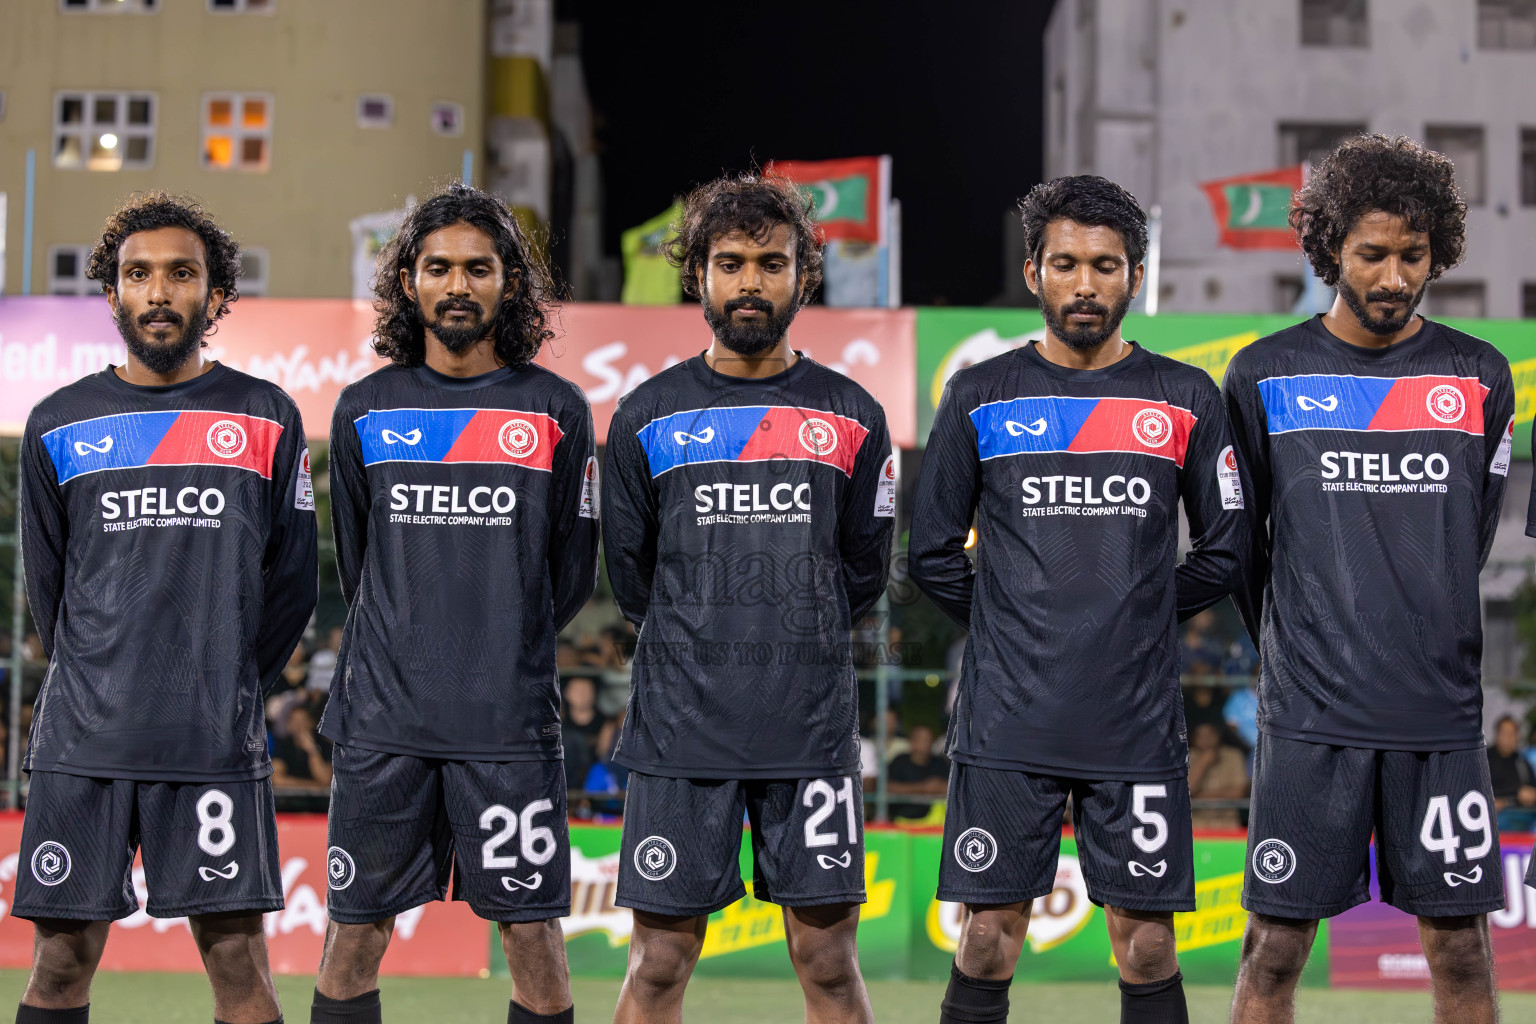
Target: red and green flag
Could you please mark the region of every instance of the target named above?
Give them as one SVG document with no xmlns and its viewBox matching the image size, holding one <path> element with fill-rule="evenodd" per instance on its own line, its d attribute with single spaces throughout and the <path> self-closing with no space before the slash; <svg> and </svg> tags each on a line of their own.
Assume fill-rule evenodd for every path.
<svg viewBox="0 0 1536 1024">
<path fill-rule="evenodd" d="M 890 195 L 890 156 L 876 156 L 819 161 L 774 161 L 767 166 L 766 171 L 789 179 L 810 197 L 814 205 L 814 215 L 828 241 L 840 239 L 883 245 L 887 242 L 886 212 Z"/>
<path fill-rule="evenodd" d="M 1236 249 L 1294 249 L 1298 244 L 1288 221 L 1294 194 L 1303 184 L 1304 165 L 1296 165 L 1266 172 L 1246 174 L 1199 184 L 1210 202 L 1220 233 L 1219 244 Z"/>
</svg>

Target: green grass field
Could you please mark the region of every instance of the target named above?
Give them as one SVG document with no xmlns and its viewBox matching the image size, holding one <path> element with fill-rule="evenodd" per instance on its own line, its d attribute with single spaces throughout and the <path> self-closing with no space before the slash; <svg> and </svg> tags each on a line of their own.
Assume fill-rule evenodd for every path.
<svg viewBox="0 0 1536 1024">
<path fill-rule="evenodd" d="M 91 1024 L 209 1024 L 212 1000 L 200 974 L 101 974 L 94 985 Z M 386 1022 L 504 1022 L 510 985 L 506 980 L 444 979 L 385 979 L 382 986 Z M 799 989 L 790 981 L 696 979 L 688 988 L 686 1018 L 710 1024 L 789 1024 L 804 1019 Z M 1427 994 L 1352 992 L 1309 989 L 1301 993 L 1298 1021 L 1308 1024 L 1420 1024 L 1431 1017 Z M 1118 1022 L 1119 996 L 1114 984 L 1020 984 L 1012 992 L 1014 1022 Z M 875 981 L 868 986 L 879 1024 L 933 1024 L 943 989 L 942 983 Z M 620 982 L 608 979 L 576 979 L 573 985 L 578 1024 L 603 1024 L 610 1021 Z M 1192 1024 L 1225 1023 L 1230 992 L 1223 987 L 1191 987 L 1188 992 Z M 288 1022 L 307 1022 L 313 979 L 304 977 L 281 977 L 278 983 Z M 1506 1021 L 1536 1021 L 1536 995 L 1506 995 L 1503 1016 Z M 25 971 L 0 971 L 4 999 L 19 998 L 25 984 Z"/>
</svg>

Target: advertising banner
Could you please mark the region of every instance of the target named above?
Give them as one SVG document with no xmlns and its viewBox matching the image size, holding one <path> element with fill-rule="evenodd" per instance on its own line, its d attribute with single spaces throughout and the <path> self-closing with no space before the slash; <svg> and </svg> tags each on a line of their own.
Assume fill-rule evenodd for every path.
<svg viewBox="0 0 1536 1024">
<path fill-rule="evenodd" d="M 370 304 L 359 300 L 241 299 L 209 339 L 209 357 L 282 386 L 297 402 L 310 439 L 323 441 L 329 432 L 331 410 L 341 388 L 383 365 L 369 346 L 374 315 Z M 654 373 L 705 350 L 710 342 L 710 332 L 697 306 L 650 307 L 573 303 L 558 308 L 553 322 L 558 336 L 544 347 L 538 362 L 582 386 L 592 404 L 598 438 L 605 438 L 616 400 Z M 125 350 L 102 297 L 13 297 L 0 300 L 0 432 L 18 435 L 33 404 L 61 386 L 125 359 Z M 894 444 L 911 448 L 917 439 L 914 412 L 915 313 L 911 310 L 833 310 L 812 307 L 798 315 L 789 335 L 795 348 L 861 383 L 885 408 Z"/>
<path fill-rule="evenodd" d="M 1037 309 L 945 309 L 923 308 L 917 309 L 917 429 L 920 445 L 925 443 L 945 382 L 954 371 L 1045 336 L 1043 322 Z M 1124 320 L 1123 335 L 1153 351 L 1205 368 L 1219 383 L 1232 356 L 1244 345 L 1296 323 L 1299 318 L 1289 314 L 1267 315 L 1166 314 L 1153 317 L 1132 313 Z M 1467 320 L 1446 322 L 1495 345 L 1510 361 L 1517 391 L 1515 456 L 1523 459 L 1531 457 L 1530 424 L 1536 415 L 1536 320 Z"/>
<path fill-rule="evenodd" d="M 326 927 L 327 863 L 327 825 L 323 815 L 279 815 L 277 840 L 281 854 L 281 878 L 287 908 L 264 916 L 271 968 L 281 974 L 313 974 L 318 966 Z M 384 975 L 479 976 L 488 969 L 487 923 L 476 917 L 464 903 L 434 902 L 399 916 L 382 968 Z M 131 877 L 141 910 L 112 926 L 100 967 L 110 971 L 203 971 L 202 963 L 185 919 L 150 918 L 143 909 L 147 891 L 142 863 L 136 862 Z M 17 875 L 32 868 L 18 860 L 23 817 L 21 813 L 0 813 L 0 968 L 27 968 L 32 964 L 33 928 L 31 922 L 9 916 Z"/>
</svg>

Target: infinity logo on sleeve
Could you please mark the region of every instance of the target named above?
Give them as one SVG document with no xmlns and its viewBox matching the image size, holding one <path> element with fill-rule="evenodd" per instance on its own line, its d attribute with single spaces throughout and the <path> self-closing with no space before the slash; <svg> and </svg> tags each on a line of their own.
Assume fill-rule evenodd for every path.
<svg viewBox="0 0 1536 1024">
<path fill-rule="evenodd" d="M 1048 423 L 1043 417 L 1028 426 L 1009 420 L 1004 423 L 1009 434 L 1016 437 L 1026 433 L 1038 436 L 1043 434 L 1048 427 Z"/>
<path fill-rule="evenodd" d="M 674 432 L 674 440 L 680 447 L 692 442 L 708 445 L 714 438 L 715 432 L 713 426 L 707 426 L 697 435 L 680 430 Z"/>
<path fill-rule="evenodd" d="M 1298 395 L 1296 399 L 1298 406 L 1305 411 L 1321 410 L 1327 412 L 1334 412 L 1338 406 L 1338 398 L 1334 395 L 1330 395 L 1322 400 L 1317 400 L 1305 395 Z"/>
<path fill-rule="evenodd" d="M 113 438 L 109 433 L 95 445 L 85 441 L 76 441 L 74 447 L 77 455 L 84 456 L 89 452 L 95 452 L 99 454 L 105 454 L 111 451 L 113 444 Z"/>
<path fill-rule="evenodd" d="M 393 430 L 386 428 L 381 431 L 382 440 L 387 444 L 403 443 L 412 446 L 418 444 L 422 436 L 421 429 L 413 429 L 408 434 L 402 435 Z"/>
</svg>

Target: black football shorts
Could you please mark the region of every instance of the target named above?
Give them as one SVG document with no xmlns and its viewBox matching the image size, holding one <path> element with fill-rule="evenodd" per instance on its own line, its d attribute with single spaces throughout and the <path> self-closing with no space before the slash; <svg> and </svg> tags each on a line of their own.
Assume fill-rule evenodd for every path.
<svg viewBox="0 0 1536 1024">
<path fill-rule="evenodd" d="M 564 770 L 562 761 L 475 762 L 427 759 L 337 744 L 334 750 L 327 861 L 329 917 L 340 923 L 366 925 L 448 896 L 450 876 L 455 900 L 464 900 L 480 918 L 501 922 L 542 921 L 570 914 L 570 855 Z"/>
<path fill-rule="evenodd" d="M 988 905 L 1028 902 L 1054 891 L 1066 801 L 1071 798 L 1077 855 L 1090 899 L 1096 904 L 1154 913 L 1195 910 L 1193 848 L 1188 783 L 1183 777 L 1156 782 L 1093 781 L 955 763 L 951 767 L 938 895 L 941 901 Z"/>
<path fill-rule="evenodd" d="M 273 796 L 270 779 L 201 784 L 90 778 L 48 771 L 32 772 L 17 870 L 13 916 L 30 919 L 121 920 L 139 910 L 131 878 L 135 850 L 142 848 L 149 915 L 160 918 L 243 911 L 263 912 L 283 909 Z"/>
<path fill-rule="evenodd" d="M 1475 915 L 1504 908 L 1504 888 L 1487 756 L 1483 748 L 1441 752 L 1411 752 L 1331 746 L 1260 734 L 1255 754 L 1246 873 L 1242 902 L 1248 911 L 1308 921 L 1333 916 L 1369 899 L 1370 841 L 1375 834 L 1378 877 L 1383 901 L 1408 913 L 1428 917 Z"/>
<path fill-rule="evenodd" d="M 858 774 L 815 779 L 733 781 L 671 778 L 630 772 L 615 904 L 659 915 L 700 916 L 724 908 L 746 895 L 740 868 L 743 819 L 749 821 L 754 864 L 753 887 L 756 899 L 792 907 L 865 902 L 862 781 Z"/>
</svg>

